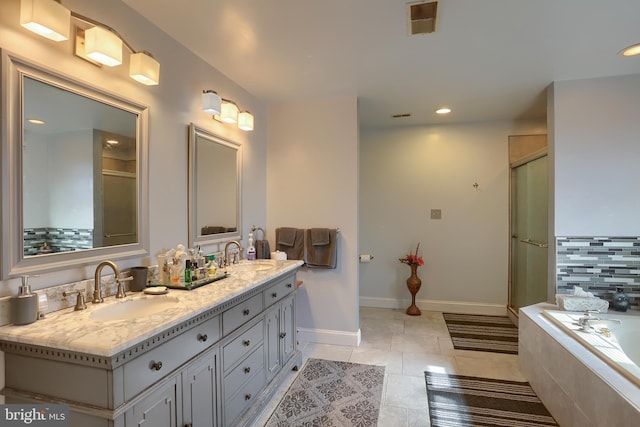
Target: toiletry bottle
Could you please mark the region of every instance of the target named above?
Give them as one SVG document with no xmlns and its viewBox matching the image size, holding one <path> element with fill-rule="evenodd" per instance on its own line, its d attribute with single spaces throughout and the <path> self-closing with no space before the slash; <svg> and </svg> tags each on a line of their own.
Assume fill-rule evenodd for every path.
<svg viewBox="0 0 640 427">
<path fill-rule="evenodd" d="M 212 277 L 216 275 L 217 269 L 217 265 L 215 259 L 215 254 L 214 256 L 213 254 L 208 256 L 209 261 L 207 265 L 207 272 L 210 277 Z"/>
<path fill-rule="evenodd" d="M 197 256 L 196 261 L 198 272 L 198 279 L 202 279 L 206 278 L 207 275 L 205 258 L 204 258 L 202 250 L 199 247 Z"/>
<path fill-rule="evenodd" d="M 177 258 L 173 258 L 173 263 L 170 268 L 170 276 L 171 284 L 175 286 L 180 284 L 183 278 L 182 268 L 181 267 L 180 262 Z"/>
<path fill-rule="evenodd" d="M 256 259 L 256 250 L 254 246 L 253 239 L 253 234 L 251 231 L 248 236 L 247 261 L 248 260 L 252 261 Z"/>
<path fill-rule="evenodd" d="M 11 318 L 12 323 L 16 325 L 24 325 L 32 323 L 36 321 L 38 317 L 38 298 L 37 294 L 32 292 L 28 283 L 28 278 L 33 276 L 22 276 L 22 286 L 19 287 L 19 293 L 16 297 L 12 297 Z"/>
<path fill-rule="evenodd" d="M 184 276 L 184 282 L 186 283 L 190 283 L 192 279 L 192 265 L 191 260 L 186 260 Z"/>
</svg>

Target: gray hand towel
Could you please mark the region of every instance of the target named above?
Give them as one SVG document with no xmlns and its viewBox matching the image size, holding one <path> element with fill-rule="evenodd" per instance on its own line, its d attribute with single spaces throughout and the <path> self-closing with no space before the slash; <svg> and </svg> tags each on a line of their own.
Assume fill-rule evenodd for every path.
<svg viewBox="0 0 640 427">
<path fill-rule="evenodd" d="M 270 259 L 270 245 L 268 241 L 269 240 L 263 239 L 265 240 L 260 239 L 262 240 L 257 240 L 255 244 L 256 250 L 256 258 L 259 259 Z"/>
<path fill-rule="evenodd" d="M 289 260 L 304 260 L 304 229 L 300 229 L 285 227 L 276 229 L 276 250 L 278 250 L 286 253 Z"/>
<path fill-rule="evenodd" d="M 310 228 L 310 234 L 311 244 L 315 246 L 322 245 L 328 245 L 330 242 L 330 233 L 328 228 Z"/>
<path fill-rule="evenodd" d="M 308 267 L 335 269 L 337 265 L 337 229 L 324 229 L 326 232 L 320 232 L 318 228 L 314 233 L 314 228 L 306 230 L 305 238 L 306 256 L 305 261 Z M 320 244 L 316 242 L 323 241 L 324 240 L 313 241 L 314 236 L 322 237 L 325 233 L 329 236 L 327 244 Z"/>
</svg>

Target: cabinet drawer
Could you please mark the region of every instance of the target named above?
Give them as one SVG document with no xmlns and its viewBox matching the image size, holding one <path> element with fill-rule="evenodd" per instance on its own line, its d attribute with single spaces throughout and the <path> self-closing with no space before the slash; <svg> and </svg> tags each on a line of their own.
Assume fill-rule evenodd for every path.
<svg viewBox="0 0 640 427">
<path fill-rule="evenodd" d="M 124 398 L 128 400 L 198 354 L 220 339 L 220 320 L 217 316 L 191 329 L 133 360 L 123 366 L 124 384 Z"/>
<path fill-rule="evenodd" d="M 267 289 L 263 291 L 265 307 L 267 307 L 277 302 L 286 296 L 292 293 L 295 289 L 294 276 L 285 279 L 279 282 Z"/>
<path fill-rule="evenodd" d="M 262 311 L 263 305 L 262 295 L 258 294 L 230 309 L 222 313 L 223 335 L 227 335 L 254 317 Z"/>
<path fill-rule="evenodd" d="M 224 378 L 224 392 L 226 397 L 228 398 L 234 394 L 240 387 L 246 383 L 249 378 L 257 372 L 263 370 L 264 364 L 264 346 L 262 345 L 252 353 L 245 359 Z"/>
<path fill-rule="evenodd" d="M 224 406 L 225 410 L 225 425 L 230 426 L 234 425 L 234 421 L 251 405 L 262 390 L 265 384 L 265 374 L 264 370 L 261 370 L 244 386 L 240 388 L 237 394 L 227 400 Z"/>
<path fill-rule="evenodd" d="M 262 320 L 232 341 L 223 347 L 223 368 L 225 372 L 242 359 L 252 351 L 262 344 L 264 331 L 264 320 Z"/>
</svg>

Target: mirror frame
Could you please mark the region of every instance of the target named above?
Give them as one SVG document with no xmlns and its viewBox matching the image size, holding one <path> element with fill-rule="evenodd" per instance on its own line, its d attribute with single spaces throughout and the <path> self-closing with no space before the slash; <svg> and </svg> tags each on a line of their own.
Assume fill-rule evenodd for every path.
<svg viewBox="0 0 640 427">
<path fill-rule="evenodd" d="M 46 67 L 29 61 L 17 55 L 2 50 L 2 91 L 3 95 L 2 100 L 2 168 L 3 172 L 2 189 L 2 238 L 5 243 L 2 249 L 2 280 L 26 274 L 36 274 L 82 266 L 98 263 L 107 259 L 119 259 L 147 256 L 149 251 L 148 208 L 148 107 L 125 99 L 119 96 L 78 81 Z M 23 76 L 29 77 L 88 98 L 119 108 L 137 115 L 136 134 L 137 145 L 136 154 L 138 162 L 136 168 L 138 201 L 136 222 L 139 240 L 135 243 L 67 252 L 63 252 L 24 257 L 23 248 L 22 146 L 24 131 L 23 102 Z"/>
<path fill-rule="evenodd" d="M 242 145 L 233 141 L 223 138 L 198 126 L 191 122 L 189 125 L 188 148 L 189 154 L 188 168 L 189 172 L 188 177 L 188 227 L 189 247 L 195 247 L 201 245 L 215 244 L 231 240 L 242 240 L 242 185 L 241 181 L 242 173 Z M 237 180 L 236 191 L 237 200 L 236 207 L 236 231 L 206 235 L 200 235 L 197 224 L 197 201 L 195 196 L 197 188 L 196 175 L 197 177 L 196 152 L 196 145 L 198 137 L 206 139 L 210 141 L 237 150 L 236 163 Z"/>
</svg>

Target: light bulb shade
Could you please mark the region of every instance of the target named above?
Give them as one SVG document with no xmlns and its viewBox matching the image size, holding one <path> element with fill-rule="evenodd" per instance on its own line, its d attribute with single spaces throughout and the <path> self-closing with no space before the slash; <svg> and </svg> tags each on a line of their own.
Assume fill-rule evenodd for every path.
<svg viewBox="0 0 640 427">
<path fill-rule="evenodd" d="M 238 119 L 238 106 L 234 103 L 223 100 L 221 106 L 220 120 L 226 123 L 237 123 Z"/>
<path fill-rule="evenodd" d="M 244 111 L 238 114 L 238 126 L 241 130 L 248 131 L 252 131 L 254 128 L 254 119 L 253 115 L 249 112 L 248 111 Z"/>
<path fill-rule="evenodd" d="M 20 25 L 35 33 L 54 41 L 63 41 L 69 39 L 71 12 L 61 4 L 53 0 L 21 0 L 20 7 Z"/>
<path fill-rule="evenodd" d="M 214 91 L 209 90 L 203 92 L 202 97 L 202 108 L 205 113 L 213 115 L 217 115 L 221 113 L 221 97 Z"/>
<path fill-rule="evenodd" d="M 95 26 L 85 31 L 85 55 L 95 61 L 107 66 L 115 66 L 122 64 L 122 41 L 117 35 L 110 31 L 99 26 Z"/>
<path fill-rule="evenodd" d="M 139 82 L 146 85 L 157 85 L 159 82 L 159 76 L 160 64 L 151 56 L 144 52 L 139 52 L 131 55 L 130 60 L 130 77 Z"/>
</svg>

